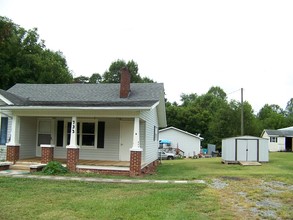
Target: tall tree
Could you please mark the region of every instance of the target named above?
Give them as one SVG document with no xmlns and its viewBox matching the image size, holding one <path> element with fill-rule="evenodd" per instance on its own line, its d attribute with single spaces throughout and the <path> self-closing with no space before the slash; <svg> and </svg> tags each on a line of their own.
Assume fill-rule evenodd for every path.
<svg viewBox="0 0 293 220">
<path fill-rule="evenodd" d="M 40 40 L 36 28 L 30 30 L 26 30 L 18 25 L 14 24 L 10 19 L 0 16 L 0 89 L 7 89 L 17 83 L 72 83 L 72 76 L 68 68 L 65 58 L 61 52 L 55 52 L 46 48 L 43 40 Z"/>
<path fill-rule="evenodd" d="M 258 119 L 262 129 L 278 129 L 284 127 L 285 127 L 288 125 L 286 121 L 285 113 L 281 107 L 277 105 L 270 105 L 266 104 L 263 108 L 261 108 L 258 114 Z"/>
<path fill-rule="evenodd" d="M 119 83 L 120 81 L 120 71 L 122 67 L 127 67 L 131 75 L 131 82 L 134 83 L 141 83 L 152 82 L 154 81 L 148 78 L 149 77 L 144 77 L 142 78 L 138 72 L 138 65 L 132 60 L 127 62 L 127 63 L 123 60 L 119 60 L 112 62 L 112 63 L 107 71 L 103 74 L 101 82 L 106 83 Z"/>
<path fill-rule="evenodd" d="M 89 83 L 101 83 L 102 81 L 102 77 L 99 73 L 96 73 L 92 74 L 92 75 L 89 79 Z"/>
</svg>

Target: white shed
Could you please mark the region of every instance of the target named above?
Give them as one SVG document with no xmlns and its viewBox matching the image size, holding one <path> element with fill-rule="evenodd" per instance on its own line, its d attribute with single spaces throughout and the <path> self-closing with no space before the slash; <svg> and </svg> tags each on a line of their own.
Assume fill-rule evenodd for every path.
<svg viewBox="0 0 293 220">
<path fill-rule="evenodd" d="M 251 136 L 239 136 L 241 137 L 237 137 L 227 138 L 222 140 L 222 161 L 225 162 L 232 162 L 230 163 L 242 161 L 259 162 L 268 162 L 269 160 L 268 140 L 264 138 L 262 138 Z"/>
<path fill-rule="evenodd" d="M 198 135 L 192 134 L 174 127 L 169 127 L 159 131 L 159 136 L 160 140 L 167 140 L 171 142 L 167 146 L 174 149 L 177 148 L 177 147 L 184 152 L 184 156 L 187 157 L 192 157 L 200 153 L 201 140 L 203 140 L 203 138 Z"/>
</svg>

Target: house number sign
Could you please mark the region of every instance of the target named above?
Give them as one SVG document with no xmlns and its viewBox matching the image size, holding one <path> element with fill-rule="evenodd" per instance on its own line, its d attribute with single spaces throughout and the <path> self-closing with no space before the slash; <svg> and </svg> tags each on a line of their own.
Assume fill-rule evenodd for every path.
<svg viewBox="0 0 293 220">
<path fill-rule="evenodd" d="M 75 124 L 76 124 L 75 120 L 72 120 L 72 132 L 70 133 L 74 134 L 75 132 L 76 127 Z"/>
</svg>

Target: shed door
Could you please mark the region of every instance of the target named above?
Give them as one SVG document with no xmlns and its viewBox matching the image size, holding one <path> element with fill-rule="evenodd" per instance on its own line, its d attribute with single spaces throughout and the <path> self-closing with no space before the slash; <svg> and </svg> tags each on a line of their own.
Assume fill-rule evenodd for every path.
<svg viewBox="0 0 293 220">
<path fill-rule="evenodd" d="M 133 139 L 134 125 L 133 121 L 121 121 L 120 124 L 120 144 L 119 159 L 122 161 L 130 161 L 130 148 L 132 148 L 133 143 Z"/>
<path fill-rule="evenodd" d="M 237 161 L 258 161 L 258 145 L 257 140 L 252 140 L 238 139 L 237 142 L 237 154 L 236 152 L 237 157 Z"/>
<path fill-rule="evenodd" d="M 236 160 L 239 161 L 247 161 L 247 140 L 237 140 L 237 146 L 236 144 L 237 152 L 236 154 L 237 156 Z"/>
<path fill-rule="evenodd" d="M 248 141 L 247 148 L 247 161 L 259 161 L 257 160 L 258 150 L 258 145 L 257 140 L 246 140 Z"/>
</svg>

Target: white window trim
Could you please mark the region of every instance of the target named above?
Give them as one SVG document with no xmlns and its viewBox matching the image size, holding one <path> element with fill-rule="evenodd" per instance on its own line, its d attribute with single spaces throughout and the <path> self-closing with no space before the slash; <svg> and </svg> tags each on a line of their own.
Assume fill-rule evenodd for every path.
<svg viewBox="0 0 293 220">
<path fill-rule="evenodd" d="M 80 124 L 79 128 L 81 132 L 82 130 L 83 123 L 93 123 L 95 124 L 94 128 L 95 127 L 94 135 L 95 137 L 94 142 L 94 146 L 89 146 L 81 145 L 82 141 L 82 134 L 84 133 L 80 132 L 78 133 L 79 137 L 79 144 L 78 146 L 82 149 L 97 149 L 97 141 L 98 123 L 98 119 L 79 119 L 78 118 L 77 123 L 81 123 Z M 64 129 L 63 142 L 63 146 L 64 148 L 67 144 L 67 134 L 68 122 L 72 122 L 71 121 L 70 119 L 64 119 Z"/>
</svg>

